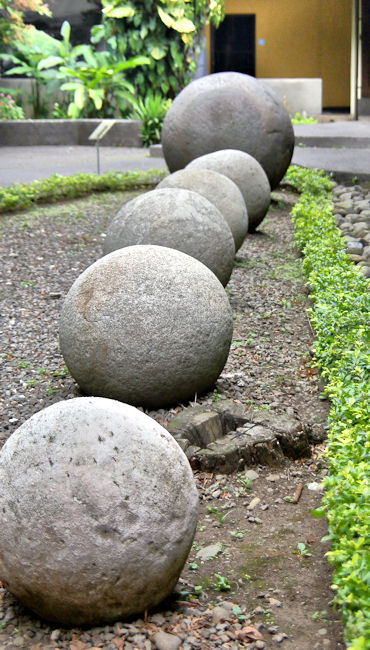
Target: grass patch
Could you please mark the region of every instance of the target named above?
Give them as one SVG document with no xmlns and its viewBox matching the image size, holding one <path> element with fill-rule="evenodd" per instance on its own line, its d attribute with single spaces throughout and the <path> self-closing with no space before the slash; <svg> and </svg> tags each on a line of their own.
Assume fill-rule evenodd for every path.
<svg viewBox="0 0 370 650">
<path fill-rule="evenodd" d="M 316 333 L 314 362 L 326 383 L 325 393 L 332 403 L 329 417 L 330 429 L 326 454 L 330 474 L 324 480 L 324 495 L 321 508 L 312 514 L 327 517 L 331 547 L 326 557 L 334 567 L 332 587 L 335 593 L 334 602 L 340 607 L 345 626 L 345 641 L 351 650 L 365 650 L 370 633 L 370 607 L 369 594 L 370 540 L 369 427 L 370 358 L 369 349 L 369 283 L 345 253 L 345 244 L 336 225 L 331 206 L 331 181 L 321 172 L 290 167 L 286 178 L 301 191 L 302 195 L 292 211 L 296 240 L 304 255 L 303 268 L 309 287 L 313 305 L 309 312 L 311 323 Z"/>
</svg>

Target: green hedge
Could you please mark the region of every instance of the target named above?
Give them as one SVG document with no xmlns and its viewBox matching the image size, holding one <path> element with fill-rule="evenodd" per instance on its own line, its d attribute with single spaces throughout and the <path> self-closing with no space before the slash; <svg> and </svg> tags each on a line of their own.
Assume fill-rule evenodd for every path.
<svg viewBox="0 0 370 650">
<path fill-rule="evenodd" d="M 330 427 L 326 456 L 329 472 L 324 482 L 324 495 L 321 508 L 313 515 L 327 517 L 331 549 L 326 555 L 334 568 L 332 587 L 335 591 L 334 602 L 340 607 L 345 626 L 345 641 L 351 650 L 366 650 L 370 637 L 370 500 L 369 441 L 370 345 L 369 316 L 370 312 L 369 283 L 345 253 L 345 243 L 336 225 L 331 206 L 331 181 L 320 172 L 291 167 L 286 177 L 302 194 L 292 211 L 296 240 L 304 256 L 303 266 L 313 303 L 309 316 L 316 334 L 314 360 L 326 383 L 325 392 L 331 402 L 329 421 Z"/>
<path fill-rule="evenodd" d="M 131 171 L 123 172 L 107 172 L 100 175 L 81 173 L 69 176 L 63 176 L 56 174 L 47 179 L 37 180 L 30 183 L 16 184 L 7 188 L 0 188 L 0 213 L 8 212 L 27 208 L 34 204 L 52 202 L 81 197 L 93 192 L 116 191 L 130 190 L 145 187 L 153 187 L 168 173 L 164 170 L 153 169 L 146 172 L 135 172 Z"/>
</svg>

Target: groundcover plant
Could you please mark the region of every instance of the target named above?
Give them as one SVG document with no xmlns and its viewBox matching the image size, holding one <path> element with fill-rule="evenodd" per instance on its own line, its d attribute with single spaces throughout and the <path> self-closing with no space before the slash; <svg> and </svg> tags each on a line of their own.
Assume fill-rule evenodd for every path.
<svg viewBox="0 0 370 650">
<path fill-rule="evenodd" d="M 330 471 L 324 483 L 325 490 L 322 507 L 312 514 L 319 516 L 327 515 L 331 549 L 326 555 L 335 568 L 332 587 L 335 591 L 335 601 L 340 607 L 346 627 L 346 640 L 352 650 L 365 649 L 370 635 L 369 578 L 370 558 L 369 541 L 370 537 L 369 486 L 369 370 L 370 366 L 369 343 L 369 283 L 354 266 L 345 252 L 345 244 L 336 225 L 330 202 L 331 181 L 321 173 L 293 167 L 288 170 L 287 179 L 303 193 L 292 211 L 296 240 L 304 256 L 303 266 L 313 303 L 310 313 L 311 323 L 316 333 L 315 350 L 315 363 L 326 383 L 325 393 L 331 401 L 330 428 L 326 457 Z"/>
</svg>

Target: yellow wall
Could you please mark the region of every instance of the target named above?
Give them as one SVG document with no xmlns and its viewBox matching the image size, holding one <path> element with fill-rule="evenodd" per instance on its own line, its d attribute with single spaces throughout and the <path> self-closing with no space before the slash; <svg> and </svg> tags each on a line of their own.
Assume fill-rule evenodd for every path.
<svg viewBox="0 0 370 650">
<path fill-rule="evenodd" d="M 245 13 L 256 14 L 256 77 L 269 78 L 292 78 L 296 77 L 323 78 L 323 107 L 350 106 L 350 60 L 351 38 L 351 0 L 225 0 L 226 13 L 232 14 Z M 264 39 L 264 45 L 259 45 L 259 39 Z M 209 52 L 209 31 L 207 37 Z"/>
</svg>

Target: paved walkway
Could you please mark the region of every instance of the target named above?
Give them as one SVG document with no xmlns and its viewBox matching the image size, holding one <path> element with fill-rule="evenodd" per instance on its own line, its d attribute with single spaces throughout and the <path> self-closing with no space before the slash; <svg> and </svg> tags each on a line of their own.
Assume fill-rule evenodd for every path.
<svg viewBox="0 0 370 650">
<path fill-rule="evenodd" d="M 306 167 L 323 169 L 334 173 L 334 177 L 340 181 L 352 181 L 355 177 L 360 181 L 370 181 L 370 118 L 361 118 L 359 122 L 343 121 L 312 125 L 295 125 L 296 145 L 292 162 Z M 69 175 L 79 172 L 93 173 L 97 171 L 97 154 L 94 146 L 21 146 L 19 147 L 0 147 L 0 187 L 7 187 L 17 182 L 22 183 L 42 178 L 46 178 L 53 174 Z M 101 172 L 112 170 L 124 171 L 129 170 L 145 170 L 167 167 L 162 157 L 151 157 L 148 149 L 141 148 L 109 147 L 102 147 L 100 149 L 100 164 Z"/>
<path fill-rule="evenodd" d="M 298 125 L 294 126 L 296 143 L 293 159 L 294 163 L 310 168 L 319 168 L 332 173 L 337 181 L 350 182 L 355 179 L 362 181 L 370 181 L 370 117 L 361 117 L 359 121 L 338 120 L 338 121 L 313 125 Z"/>
<path fill-rule="evenodd" d="M 97 173 L 97 153 L 94 146 L 19 146 L 17 147 L 0 147 L 0 187 L 6 187 L 16 183 L 26 183 L 36 179 L 47 178 L 53 174 L 68 175 L 80 172 Z M 100 168 L 101 172 L 113 170 L 121 171 L 134 170 L 147 170 L 155 168 L 166 168 L 164 158 L 151 158 L 148 149 L 140 148 L 100 147 Z"/>
</svg>

